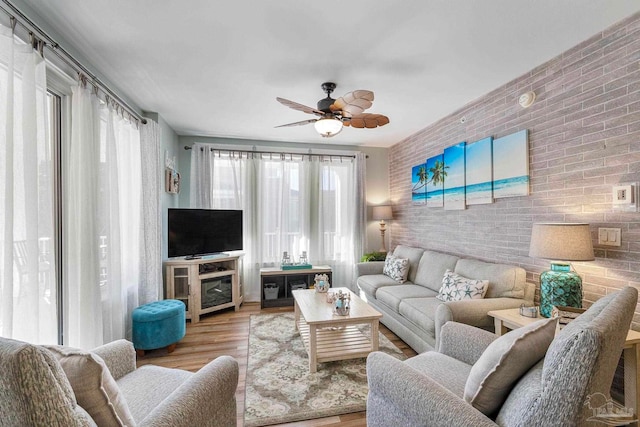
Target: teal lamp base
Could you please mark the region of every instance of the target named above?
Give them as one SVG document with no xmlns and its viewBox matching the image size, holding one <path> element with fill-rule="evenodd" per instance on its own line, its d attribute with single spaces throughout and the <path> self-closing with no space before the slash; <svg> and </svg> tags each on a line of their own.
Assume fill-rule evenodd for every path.
<svg viewBox="0 0 640 427">
<path fill-rule="evenodd" d="M 551 270 L 543 272 L 540 276 L 540 314 L 545 317 L 550 317 L 554 306 L 566 306 L 580 308 L 582 307 L 582 281 L 578 274 L 571 271 L 568 264 L 559 264 L 551 263 Z"/>
</svg>

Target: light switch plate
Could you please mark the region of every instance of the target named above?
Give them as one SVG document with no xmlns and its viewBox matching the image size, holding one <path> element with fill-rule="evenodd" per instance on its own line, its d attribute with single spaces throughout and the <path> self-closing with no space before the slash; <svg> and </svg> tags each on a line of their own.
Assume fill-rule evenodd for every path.
<svg viewBox="0 0 640 427">
<path fill-rule="evenodd" d="M 606 246 L 621 246 L 621 228 L 598 228 L 598 244 Z"/>
</svg>

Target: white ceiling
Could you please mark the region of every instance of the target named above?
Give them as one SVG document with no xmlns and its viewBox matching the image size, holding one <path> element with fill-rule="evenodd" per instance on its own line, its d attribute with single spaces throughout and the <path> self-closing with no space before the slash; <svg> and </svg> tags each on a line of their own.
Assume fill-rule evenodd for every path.
<svg viewBox="0 0 640 427">
<path fill-rule="evenodd" d="M 45 21 L 53 31 L 62 35 L 61 44 L 87 58 L 89 68 L 97 71 L 143 110 L 159 113 L 178 134 L 296 142 L 390 146 L 486 93 L 519 76 L 640 9 L 639 0 L 351 0 L 345 1 L 265 0 L 172 0 L 19 0 L 38 12 L 35 22 Z M 386 114 L 391 123 L 378 129 L 347 129 L 332 139 L 322 139 L 311 125 L 276 129 L 277 125 L 314 118 L 276 103 L 277 95 L 312 107 L 324 94 L 319 86 L 327 80 L 338 83 L 333 98 L 358 88 L 373 90 L 376 99 L 368 112 Z"/>
</svg>

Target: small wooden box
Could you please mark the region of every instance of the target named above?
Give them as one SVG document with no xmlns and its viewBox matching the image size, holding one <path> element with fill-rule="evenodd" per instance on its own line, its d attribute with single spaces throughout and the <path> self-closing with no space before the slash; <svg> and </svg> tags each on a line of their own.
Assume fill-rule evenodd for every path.
<svg viewBox="0 0 640 427">
<path fill-rule="evenodd" d="M 559 317 L 558 323 L 559 329 L 565 326 L 580 315 L 586 311 L 585 309 L 565 306 L 554 306 L 553 308 L 551 317 Z"/>
</svg>

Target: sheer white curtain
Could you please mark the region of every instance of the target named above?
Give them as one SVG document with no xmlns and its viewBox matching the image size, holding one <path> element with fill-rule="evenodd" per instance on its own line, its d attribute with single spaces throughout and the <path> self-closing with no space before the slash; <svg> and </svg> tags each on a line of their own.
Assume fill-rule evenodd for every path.
<svg viewBox="0 0 640 427">
<path fill-rule="evenodd" d="M 259 300 L 259 289 L 248 284 L 257 283 L 259 278 L 261 243 L 257 238 L 258 221 L 253 212 L 257 211 L 257 192 L 251 190 L 250 186 L 255 184 L 258 164 L 256 160 L 238 155 L 231 155 L 212 150 L 209 144 L 193 144 L 191 155 L 190 191 L 190 204 L 191 208 L 214 209 L 243 209 L 243 254 L 242 263 L 243 267 L 242 276 L 246 300 Z"/>
<path fill-rule="evenodd" d="M 140 126 L 140 150 L 143 155 L 141 160 L 142 190 L 142 226 L 143 232 L 141 252 L 141 271 L 139 295 L 139 303 L 143 304 L 158 300 L 163 297 L 162 261 L 161 201 L 160 196 L 162 189 L 163 168 L 161 167 L 160 150 L 160 133 L 158 124 L 152 120 L 148 120 L 146 124 Z"/>
<path fill-rule="evenodd" d="M 244 277 L 247 300 L 260 300 L 259 267 L 279 265 L 283 251 L 287 251 L 297 259 L 303 251 L 307 251 L 309 259 L 313 264 L 330 264 L 334 270 L 334 284 L 351 287 L 353 267 L 363 248 L 365 202 L 362 188 L 364 176 L 363 168 L 364 156 L 360 155 L 354 159 L 326 156 L 265 156 L 261 158 L 213 150 L 205 144 L 195 144 L 192 153 L 191 180 L 191 204 L 192 208 L 244 209 Z"/>
<path fill-rule="evenodd" d="M 68 152 L 68 178 L 65 184 L 67 192 L 67 215 L 65 223 L 65 275 L 68 287 L 65 323 L 66 336 L 65 344 L 82 348 L 91 348 L 119 338 L 131 337 L 130 313 L 138 304 L 138 286 L 140 275 L 141 204 L 141 176 L 140 135 L 134 125 L 123 119 L 111 105 L 102 106 L 97 96 L 82 84 L 72 89 L 72 123 L 71 142 Z"/>
<path fill-rule="evenodd" d="M 262 244 L 261 253 L 262 262 L 266 264 L 280 264 L 284 250 L 297 259 L 303 251 L 309 252 L 309 245 L 312 231 L 310 214 L 311 210 L 310 202 L 313 176 L 312 163 L 304 160 L 300 157 L 289 159 L 262 159 L 257 162 L 256 182 L 250 187 L 256 189 L 257 201 L 258 237 Z M 318 260 L 317 254 L 311 253 L 309 257 L 314 260 Z"/>
<path fill-rule="evenodd" d="M 53 255 L 53 180 L 52 145 L 48 137 L 48 125 L 45 63 L 42 57 L 29 46 L 15 41 L 11 30 L 0 25 L 0 179 L 2 183 L 0 187 L 0 335 L 36 343 L 57 343 L 56 288 Z"/>
<path fill-rule="evenodd" d="M 212 150 L 209 145 L 197 143 L 193 145 L 191 153 L 190 192 L 190 204 L 191 208 L 210 209 L 242 209 L 244 205 L 243 197 L 246 192 L 244 188 L 246 168 L 252 166 L 247 159 Z"/>
<path fill-rule="evenodd" d="M 317 169 L 318 184 L 313 186 L 311 200 L 316 203 L 317 221 L 317 229 L 313 234 L 311 252 L 320 264 L 328 264 L 332 266 L 335 285 L 349 287 L 355 289 L 352 285 L 353 280 L 354 266 L 363 252 L 364 243 L 365 211 L 366 207 L 364 193 L 364 157 L 363 153 L 357 153 L 356 158 L 352 160 L 334 160 L 318 162 Z"/>
</svg>

